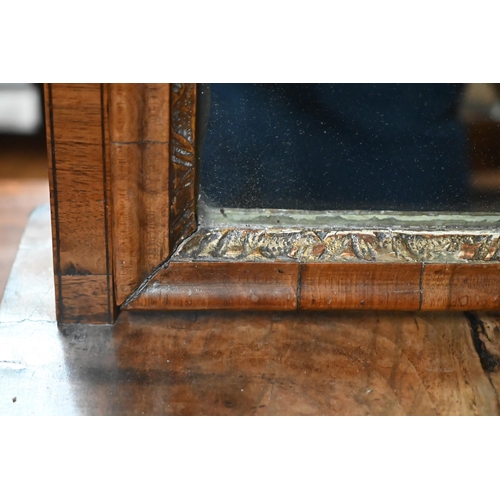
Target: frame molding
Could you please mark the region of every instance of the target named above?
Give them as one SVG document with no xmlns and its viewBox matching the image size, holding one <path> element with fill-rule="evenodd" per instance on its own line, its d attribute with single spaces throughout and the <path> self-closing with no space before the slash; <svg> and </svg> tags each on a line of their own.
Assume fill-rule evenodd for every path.
<svg viewBox="0 0 500 500">
<path fill-rule="evenodd" d="M 159 263 L 168 258 L 179 243 L 196 230 L 195 209 L 195 168 L 194 157 L 196 89 L 195 85 L 177 84 L 108 84 L 107 88 L 110 98 L 110 127 L 111 175 L 113 206 L 113 238 L 116 243 L 114 258 L 115 274 L 114 278 L 116 297 L 119 304 L 123 303 L 157 267 Z"/>
<path fill-rule="evenodd" d="M 111 303 L 128 310 L 236 309 L 267 310 L 381 309 L 392 310 L 492 310 L 500 308 L 500 233 L 496 229 L 424 230 L 387 228 L 283 227 L 242 227 L 198 226 L 196 218 L 195 118 L 196 114 L 196 84 L 108 84 L 103 86 L 47 85 L 46 92 L 51 168 L 51 190 L 59 322 L 109 322 L 114 320 Z M 93 159 L 95 169 L 99 163 L 101 179 L 90 182 L 85 193 L 104 196 L 104 203 L 84 228 L 65 218 L 60 201 L 75 185 L 63 177 L 65 165 L 60 153 L 69 142 L 71 133 L 89 133 L 100 123 L 100 160 Z M 98 251 L 108 267 L 95 274 L 82 264 L 89 257 L 83 252 L 72 254 L 70 267 L 61 264 L 62 247 L 74 236 L 81 240 L 100 225 L 106 236 L 105 246 Z M 79 271 L 79 296 L 70 298 L 62 282 L 72 276 L 68 269 Z M 91 283 L 99 275 L 108 281 L 107 294 L 87 293 L 81 283 Z M 68 118 L 53 112 L 66 100 L 71 111 L 81 118 L 71 130 L 65 128 Z M 88 176 L 88 165 L 73 151 L 68 157 L 75 175 Z M 99 87 L 100 104 L 93 100 L 93 114 L 87 109 L 88 101 L 67 99 L 81 92 L 95 93 Z M 87 305 L 76 314 L 68 305 L 83 300 Z M 94 313 L 103 308 L 105 294 L 110 313 L 106 316 Z M 87 207 L 77 207 L 77 219 L 81 220 Z M 87 159 L 90 150 L 82 152 Z"/>
<path fill-rule="evenodd" d="M 391 230 L 341 230 L 323 227 L 319 228 L 249 228 L 243 227 L 231 228 L 199 227 L 195 234 L 183 241 L 171 258 L 176 261 L 192 261 L 196 260 L 234 262 L 309 262 L 326 263 L 357 262 L 361 261 L 395 263 L 415 262 L 428 263 L 434 262 L 449 263 L 491 263 L 500 261 L 500 233 L 492 233 L 484 234 L 484 231 L 465 231 L 461 233 L 453 233 L 441 231 Z"/>
</svg>

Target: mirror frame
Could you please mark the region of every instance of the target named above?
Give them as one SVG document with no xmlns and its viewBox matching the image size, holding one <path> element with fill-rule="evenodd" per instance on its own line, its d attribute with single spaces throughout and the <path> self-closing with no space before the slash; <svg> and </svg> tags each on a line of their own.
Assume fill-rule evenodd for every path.
<svg viewBox="0 0 500 500">
<path fill-rule="evenodd" d="M 196 217 L 197 186 L 195 141 L 196 125 L 196 84 L 45 84 L 45 92 L 57 312 L 58 322 L 112 323 L 120 309 L 145 311 L 218 309 L 239 310 L 311 310 L 358 309 L 415 311 L 464 310 L 496 310 L 500 308 L 500 234 L 497 229 L 441 229 L 378 227 L 363 228 L 251 226 L 201 226 Z"/>
</svg>

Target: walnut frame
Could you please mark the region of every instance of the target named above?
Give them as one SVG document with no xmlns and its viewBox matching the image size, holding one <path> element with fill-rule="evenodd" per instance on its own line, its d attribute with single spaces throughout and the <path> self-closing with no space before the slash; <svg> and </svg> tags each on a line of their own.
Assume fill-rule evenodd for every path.
<svg viewBox="0 0 500 500">
<path fill-rule="evenodd" d="M 248 227 L 202 227 L 196 221 L 195 84 L 47 84 L 45 88 L 57 311 L 59 322 L 112 323 L 119 310 L 183 310 L 206 309 L 273 310 L 381 309 L 390 310 L 494 310 L 500 308 L 500 233 L 495 228 L 456 230 L 413 230 L 382 228 L 364 229 Z"/>
</svg>

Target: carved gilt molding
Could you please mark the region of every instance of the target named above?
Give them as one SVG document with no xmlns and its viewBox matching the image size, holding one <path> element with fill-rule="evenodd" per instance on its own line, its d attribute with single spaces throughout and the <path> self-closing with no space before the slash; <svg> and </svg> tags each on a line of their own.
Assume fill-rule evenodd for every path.
<svg viewBox="0 0 500 500">
<path fill-rule="evenodd" d="M 173 261 L 221 261 L 272 262 L 281 261 L 310 262 L 435 262 L 458 263 L 496 263 L 500 261 L 500 233 L 468 232 L 461 233 L 381 230 L 365 231 L 292 228 L 272 228 L 260 229 L 238 228 L 199 228 L 197 232 L 187 239 L 172 256 Z"/>
<path fill-rule="evenodd" d="M 170 230 L 173 247 L 196 230 L 195 201 L 196 186 L 195 181 L 196 176 L 195 161 L 195 129 L 196 107 L 196 84 L 188 84 L 172 83 L 171 88 L 171 117 L 170 121 L 171 125 L 170 194 L 171 199 L 170 214 Z"/>
</svg>

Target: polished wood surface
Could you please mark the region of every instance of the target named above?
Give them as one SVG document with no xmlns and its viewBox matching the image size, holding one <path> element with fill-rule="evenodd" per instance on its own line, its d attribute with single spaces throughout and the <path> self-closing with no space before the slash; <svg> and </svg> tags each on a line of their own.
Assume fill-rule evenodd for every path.
<svg viewBox="0 0 500 500">
<path fill-rule="evenodd" d="M 230 309 L 249 310 L 297 310 L 298 303 L 297 286 L 299 268 L 297 264 L 287 263 L 249 263 L 235 267 L 231 262 L 209 263 L 169 262 L 153 279 L 144 290 L 139 293 L 123 306 L 123 309 L 136 310 L 222 310 Z"/>
<path fill-rule="evenodd" d="M 61 322 L 84 321 L 102 323 L 112 322 L 115 317 L 115 307 L 112 277 L 112 242 L 111 238 L 109 160 L 106 145 L 109 141 L 108 136 L 106 109 L 106 95 L 102 84 L 47 84 L 45 91 L 46 121 L 49 161 L 49 177 L 51 198 L 55 281 L 58 317 Z"/>
<path fill-rule="evenodd" d="M 415 311 L 420 309 L 422 296 L 426 291 L 421 289 L 421 264 L 413 263 L 400 264 L 358 263 L 338 264 L 302 264 L 300 292 L 300 308 L 314 310 L 349 309 L 367 309 Z"/>
<path fill-rule="evenodd" d="M 495 264 L 430 264 L 412 263 L 400 264 L 378 263 L 323 263 L 301 264 L 289 262 L 230 262 L 178 261 L 174 258 L 158 270 L 150 280 L 124 303 L 122 310 L 223 310 L 227 309 L 244 310 L 356 310 L 422 311 L 457 310 L 491 311 L 500 309 L 500 277 L 499 266 Z"/>
<path fill-rule="evenodd" d="M 0 310 L 0 413 L 4 415 L 412 415 L 498 415 L 500 387 L 500 317 L 483 313 L 439 312 L 400 313 L 379 311 L 271 312 L 202 311 L 196 312 L 122 312 L 115 325 L 64 325 L 57 328 L 53 298 L 49 213 L 47 205 L 34 213 L 23 240 Z"/>
<path fill-rule="evenodd" d="M 113 204 L 114 276 L 117 304 L 122 304 L 171 254 L 181 241 L 195 230 L 195 175 L 194 158 L 196 86 L 191 84 L 108 84 L 106 88 L 109 94 L 110 116 L 111 181 Z"/>
<path fill-rule="evenodd" d="M 170 212 L 169 187 L 169 172 L 170 136 L 169 132 L 170 108 L 170 86 L 166 84 L 109 84 L 108 88 L 110 97 L 110 131 L 111 175 L 114 218 L 116 222 L 113 226 L 115 283 L 116 297 L 118 304 L 122 303 L 158 265 L 170 255 L 169 233 L 168 229 Z"/>
<path fill-rule="evenodd" d="M 422 285 L 423 290 L 422 305 L 422 310 L 496 310 L 500 310 L 500 265 L 471 264 L 454 265 L 444 264 L 427 264 L 423 270 Z"/>
</svg>

